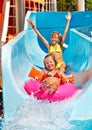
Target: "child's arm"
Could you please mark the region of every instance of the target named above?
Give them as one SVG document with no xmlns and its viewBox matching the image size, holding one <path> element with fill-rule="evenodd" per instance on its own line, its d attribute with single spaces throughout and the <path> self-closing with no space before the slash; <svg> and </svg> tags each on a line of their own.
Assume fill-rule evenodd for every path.
<svg viewBox="0 0 92 130">
<path fill-rule="evenodd" d="M 66 17 L 67 21 L 66 25 L 63 36 L 62 35 L 62 39 L 61 44 L 63 44 L 65 40 L 67 32 L 68 32 L 68 30 L 71 18 L 71 13 L 69 11 Z"/>
<path fill-rule="evenodd" d="M 42 35 L 35 26 L 32 21 L 28 19 L 27 21 L 29 24 L 33 29 L 40 38 L 47 48 L 48 50 L 50 45 L 49 43 Z"/>
</svg>

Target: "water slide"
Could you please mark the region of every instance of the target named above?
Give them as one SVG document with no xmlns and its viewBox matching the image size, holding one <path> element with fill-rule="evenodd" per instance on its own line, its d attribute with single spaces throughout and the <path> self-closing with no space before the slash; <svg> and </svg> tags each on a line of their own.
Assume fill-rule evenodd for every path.
<svg viewBox="0 0 92 130">
<path fill-rule="evenodd" d="M 58 31 L 61 33 L 63 33 L 66 21 L 64 16 L 68 13 L 66 12 L 32 12 L 28 11 L 25 20 L 24 30 L 21 32 L 12 40 L 7 44 L 2 47 L 2 71 L 3 93 L 3 99 L 4 117 L 5 121 L 13 118 L 15 114 L 17 109 L 23 102 L 25 100 L 29 99 L 29 97 L 26 93 L 23 88 L 24 82 L 28 80 L 28 73 L 34 65 L 37 69 L 41 70 L 43 67 L 43 59 L 44 57 L 47 53 L 46 47 L 44 46 L 39 38 L 28 24 L 26 20 L 31 18 L 36 26 L 49 42 L 51 42 L 50 39 L 50 35 L 52 31 Z M 64 60 L 65 60 L 68 66 L 70 66 L 70 70 L 75 72 L 80 71 L 84 71 L 91 67 L 92 65 L 92 39 L 91 35 L 92 29 L 92 11 L 89 11 L 85 12 L 72 12 L 72 17 L 69 30 L 68 33 L 65 43 L 67 47 L 65 45 L 65 49 L 63 53 Z M 70 123 L 72 123 L 76 125 L 76 127 L 79 125 L 83 126 L 84 121 L 86 121 L 86 125 L 83 128 L 83 130 L 87 130 L 91 128 L 92 128 L 92 102 L 91 104 L 92 96 L 92 80 L 90 79 L 83 87 L 82 92 L 78 97 L 74 99 L 72 112 L 70 117 L 69 118 Z"/>
</svg>

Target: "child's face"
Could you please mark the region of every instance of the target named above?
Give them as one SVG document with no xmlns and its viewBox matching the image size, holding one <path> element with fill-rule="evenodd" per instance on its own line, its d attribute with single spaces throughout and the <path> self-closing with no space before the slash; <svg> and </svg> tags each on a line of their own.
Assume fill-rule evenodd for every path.
<svg viewBox="0 0 92 130">
<path fill-rule="evenodd" d="M 53 45 L 57 43 L 59 39 L 59 35 L 57 33 L 53 33 L 51 36 L 52 43 Z"/>
<path fill-rule="evenodd" d="M 44 61 L 45 67 L 48 71 L 53 71 L 51 70 L 55 69 L 55 67 L 56 65 L 54 60 L 52 56 L 48 56 L 50 57 L 46 57 Z"/>
</svg>

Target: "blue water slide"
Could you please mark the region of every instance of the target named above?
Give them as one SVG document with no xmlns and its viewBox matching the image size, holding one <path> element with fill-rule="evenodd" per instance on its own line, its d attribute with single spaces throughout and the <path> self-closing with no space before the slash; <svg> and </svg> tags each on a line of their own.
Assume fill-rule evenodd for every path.
<svg viewBox="0 0 92 130">
<path fill-rule="evenodd" d="M 50 36 L 52 31 L 57 31 L 61 33 L 63 33 L 66 22 L 65 16 L 68 12 L 32 12 L 28 11 L 26 15 L 25 20 L 24 30 L 20 33 L 12 40 L 2 47 L 2 77 L 3 87 L 2 85 L 3 91 L 3 101 L 4 115 L 4 119 L 7 120 L 12 119 L 19 105 L 21 105 L 24 100 L 29 98 L 29 97 L 26 93 L 23 88 L 23 86 L 26 80 L 28 80 L 28 74 L 32 67 L 34 66 L 38 68 L 39 70 L 43 68 L 43 59 L 46 54 L 47 54 L 47 50 L 40 39 L 39 38 L 35 33 L 32 28 L 28 25 L 27 20 L 31 18 L 36 26 L 39 30 L 50 43 Z M 70 70 L 75 72 L 83 70 L 83 71 L 86 70 L 92 66 L 92 37 L 90 36 L 90 32 L 92 32 L 92 11 L 88 11 L 84 12 L 72 12 L 72 18 L 71 20 L 69 29 L 66 40 L 65 42 L 68 46 L 63 53 L 63 55 L 64 59 L 68 66 L 70 66 Z M 83 87 L 83 92 L 75 99 L 72 113 L 70 117 L 70 121 L 72 124 L 81 121 L 81 122 L 87 120 L 90 127 L 92 127 L 92 102 L 91 104 L 92 96 L 92 82 L 90 79 Z"/>
</svg>

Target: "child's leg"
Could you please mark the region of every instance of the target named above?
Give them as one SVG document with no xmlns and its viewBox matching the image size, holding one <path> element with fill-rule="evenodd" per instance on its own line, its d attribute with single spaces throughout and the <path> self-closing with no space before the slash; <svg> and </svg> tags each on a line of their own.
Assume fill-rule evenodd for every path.
<svg viewBox="0 0 92 130">
<path fill-rule="evenodd" d="M 78 87 L 83 86 L 86 82 L 92 78 L 92 68 L 89 69 L 89 70 L 82 72 L 80 72 L 74 73 L 75 81 L 75 85 Z"/>
<path fill-rule="evenodd" d="M 56 67 L 58 70 L 59 68 L 61 72 L 62 71 L 64 73 L 66 68 L 66 64 L 63 62 L 59 62 L 61 63 L 57 63 Z"/>
<path fill-rule="evenodd" d="M 66 64 L 65 63 L 61 61 L 62 62 L 57 63 L 56 68 L 58 69 L 67 67 L 66 66 Z"/>
</svg>

